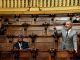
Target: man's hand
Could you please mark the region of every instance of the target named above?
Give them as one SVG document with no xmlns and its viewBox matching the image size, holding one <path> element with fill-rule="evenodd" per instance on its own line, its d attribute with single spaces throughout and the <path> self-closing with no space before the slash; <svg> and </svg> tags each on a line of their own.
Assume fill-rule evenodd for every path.
<svg viewBox="0 0 80 60">
<path fill-rule="evenodd" d="M 75 49 L 75 53 L 77 53 L 77 49 Z"/>
</svg>

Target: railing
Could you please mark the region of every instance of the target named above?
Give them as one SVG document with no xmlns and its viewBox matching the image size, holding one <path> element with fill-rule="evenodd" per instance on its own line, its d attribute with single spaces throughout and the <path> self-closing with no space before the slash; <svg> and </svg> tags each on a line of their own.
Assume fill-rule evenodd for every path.
<svg viewBox="0 0 80 60">
<path fill-rule="evenodd" d="M 35 7 L 62 7 L 75 6 L 80 6 L 80 0 L 0 0 L 0 8 L 22 8 Z"/>
</svg>

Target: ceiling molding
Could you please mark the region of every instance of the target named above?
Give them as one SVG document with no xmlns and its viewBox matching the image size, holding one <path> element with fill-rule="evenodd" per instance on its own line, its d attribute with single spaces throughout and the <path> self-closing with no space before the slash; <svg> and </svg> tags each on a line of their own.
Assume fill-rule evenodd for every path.
<svg viewBox="0 0 80 60">
<path fill-rule="evenodd" d="M 74 6 L 72 7 L 61 7 L 47 8 L 0 8 L 0 14 L 52 14 L 65 13 L 80 13 L 80 6 Z"/>
</svg>

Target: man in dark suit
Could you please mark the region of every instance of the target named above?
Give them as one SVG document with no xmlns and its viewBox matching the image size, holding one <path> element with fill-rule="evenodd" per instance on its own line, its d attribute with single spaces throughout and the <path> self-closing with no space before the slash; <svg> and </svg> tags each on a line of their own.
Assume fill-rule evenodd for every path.
<svg viewBox="0 0 80 60">
<path fill-rule="evenodd" d="M 15 60 L 19 60 L 19 50 L 25 50 L 29 48 L 28 42 L 23 41 L 23 36 L 21 35 L 19 35 L 18 41 L 13 45 L 13 49 L 18 51 L 15 53 Z"/>
<path fill-rule="evenodd" d="M 20 50 L 29 48 L 28 42 L 23 41 L 23 38 L 20 38 L 19 36 L 18 40 L 19 41 L 15 43 L 13 47 L 15 48 L 13 49 L 20 49 Z"/>
</svg>

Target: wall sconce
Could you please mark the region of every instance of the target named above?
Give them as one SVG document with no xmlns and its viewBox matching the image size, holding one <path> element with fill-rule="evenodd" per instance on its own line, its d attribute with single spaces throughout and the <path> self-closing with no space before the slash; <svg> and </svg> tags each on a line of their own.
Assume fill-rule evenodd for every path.
<svg viewBox="0 0 80 60">
<path fill-rule="evenodd" d="M 9 38 L 9 43 L 12 43 L 13 42 L 13 38 Z"/>
<path fill-rule="evenodd" d="M 16 15 L 14 16 L 15 20 L 15 21 L 19 21 L 20 15 Z"/>
<path fill-rule="evenodd" d="M 7 26 L 9 23 L 9 19 L 8 18 L 4 18 L 4 20 L 3 24 L 7 27 Z"/>
<path fill-rule="evenodd" d="M 24 29 L 24 31 L 27 31 L 27 29 L 30 24 L 27 24 L 25 21 L 22 25 L 22 26 Z"/>
<path fill-rule="evenodd" d="M 6 25 L 3 23 L 0 29 L 0 35 L 4 35 L 7 29 L 7 25 Z"/>
<path fill-rule="evenodd" d="M 34 17 L 34 22 L 36 22 L 37 17 Z"/>
<path fill-rule="evenodd" d="M 54 21 L 54 18 L 52 16 L 51 21 Z"/>
<path fill-rule="evenodd" d="M 32 15 L 32 18 L 34 18 L 34 22 L 36 22 L 38 15 Z"/>
<path fill-rule="evenodd" d="M 14 35 L 7 35 L 8 40 L 9 38 L 9 43 L 12 43 L 14 38 Z"/>
<path fill-rule="evenodd" d="M 47 35 L 47 29 L 50 24 L 46 22 L 41 25 L 45 27 L 45 32 Z"/>
<path fill-rule="evenodd" d="M 9 19 L 8 18 L 4 18 L 4 19 L 1 25 L 0 31 L 0 35 L 4 35 L 8 27 L 9 21 Z"/>
<path fill-rule="evenodd" d="M 50 15 L 51 19 L 51 21 L 54 21 L 55 14 L 53 15 L 54 14 Z"/>
<path fill-rule="evenodd" d="M 37 35 L 33 33 L 28 36 L 32 39 L 32 43 L 35 43 L 35 41 L 37 37 Z"/>
</svg>

